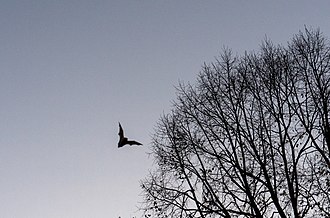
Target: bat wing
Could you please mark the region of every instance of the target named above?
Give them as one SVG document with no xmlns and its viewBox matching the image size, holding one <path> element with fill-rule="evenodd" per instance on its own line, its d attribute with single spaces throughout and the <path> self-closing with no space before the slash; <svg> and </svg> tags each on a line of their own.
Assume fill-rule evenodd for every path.
<svg viewBox="0 0 330 218">
<path fill-rule="evenodd" d="M 118 136 L 119 134 L 120 139 L 124 138 L 124 132 L 122 127 L 120 123 L 119 124 L 119 131 Z"/>
<path fill-rule="evenodd" d="M 130 140 L 126 142 L 127 144 L 132 145 L 142 145 L 142 143 L 132 140 Z"/>
</svg>

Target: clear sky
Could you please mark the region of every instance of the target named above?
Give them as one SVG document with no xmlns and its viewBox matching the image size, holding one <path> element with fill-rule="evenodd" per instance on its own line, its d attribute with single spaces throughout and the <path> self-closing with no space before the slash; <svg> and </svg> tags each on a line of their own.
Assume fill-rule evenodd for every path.
<svg viewBox="0 0 330 218">
<path fill-rule="evenodd" d="M 257 50 L 265 35 L 276 43 L 286 44 L 295 33 L 307 26 L 319 27 L 326 36 L 330 38 L 330 1 L 297 0 L 293 1 L 217 0 L 182 0 L 178 1 L 152 0 L 111 1 L 101 0 L 0 0 L 0 218 L 118 218 L 130 218 L 139 214 L 136 210 L 141 200 L 139 183 L 152 167 L 152 158 L 148 157 L 148 153 L 154 126 L 162 113 L 168 111 L 175 96 L 174 86 L 181 80 L 194 82 L 203 62 L 212 62 L 224 46 L 232 48 L 235 53 L 241 54 L 246 50 Z M 117 148 L 119 120 L 128 136 L 144 143 L 144 147 L 129 147 Z"/>
</svg>

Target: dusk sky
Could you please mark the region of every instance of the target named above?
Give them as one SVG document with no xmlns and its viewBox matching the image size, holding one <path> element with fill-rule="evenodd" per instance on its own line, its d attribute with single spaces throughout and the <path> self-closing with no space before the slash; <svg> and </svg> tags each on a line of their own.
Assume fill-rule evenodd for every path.
<svg viewBox="0 0 330 218">
<path fill-rule="evenodd" d="M 177 1 L 153 0 L 90 0 L 0 0 L 0 200 L 0 218 L 119 218 L 139 217 L 141 213 L 137 212 L 141 198 L 140 181 L 152 170 L 153 158 L 149 157 L 151 137 L 159 117 L 170 110 L 171 101 L 175 99 L 175 86 L 179 81 L 194 82 L 202 64 L 214 61 L 224 47 L 231 48 L 235 54 L 243 55 L 245 51 L 258 50 L 263 39 L 269 38 L 276 44 L 286 44 L 303 26 L 318 28 L 330 39 L 330 1 L 295 0 L 290 1 L 220 0 L 181 0 Z M 119 120 L 127 136 L 143 143 L 143 146 L 127 146 L 117 149 Z"/>
</svg>

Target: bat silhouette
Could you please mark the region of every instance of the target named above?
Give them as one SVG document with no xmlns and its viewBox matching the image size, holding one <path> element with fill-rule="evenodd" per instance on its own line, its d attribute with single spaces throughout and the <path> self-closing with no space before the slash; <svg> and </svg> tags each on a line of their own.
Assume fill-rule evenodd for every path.
<svg viewBox="0 0 330 218">
<path fill-rule="evenodd" d="M 133 145 L 142 145 L 142 144 L 136 141 L 132 140 L 128 140 L 128 138 L 124 137 L 124 132 L 122 127 L 120 123 L 119 124 L 119 134 L 118 132 L 119 137 L 118 148 L 122 147 L 127 144 L 132 146 Z"/>
</svg>

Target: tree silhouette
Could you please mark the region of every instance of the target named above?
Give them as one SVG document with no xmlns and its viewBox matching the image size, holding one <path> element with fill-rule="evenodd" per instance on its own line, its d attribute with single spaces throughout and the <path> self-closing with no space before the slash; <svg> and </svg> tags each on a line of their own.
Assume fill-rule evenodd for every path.
<svg viewBox="0 0 330 218">
<path fill-rule="evenodd" d="M 295 217 L 330 217 L 330 127 L 329 123 L 330 83 L 330 48 L 329 43 L 318 30 L 304 28 L 305 32 L 299 32 L 286 46 L 274 45 L 268 40 L 263 43 L 259 52 L 247 53 L 241 57 L 233 56 L 231 51 L 226 48 L 214 63 L 204 65 L 195 85 L 181 83 L 177 88 L 177 96 L 171 112 L 160 119 L 153 138 L 152 154 L 155 159 L 156 168 L 141 184 L 145 198 L 144 209 L 146 217 Z"/>
</svg>

